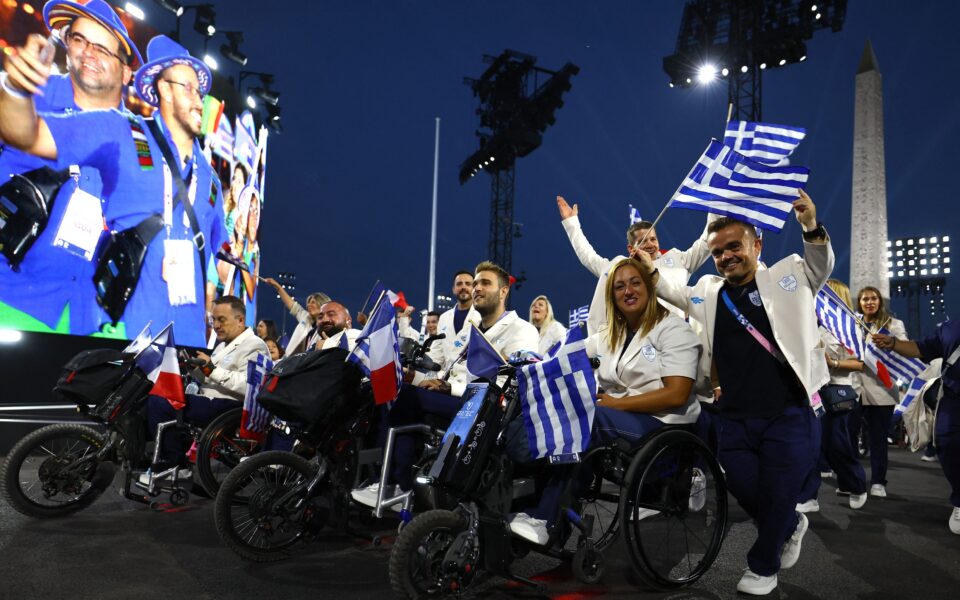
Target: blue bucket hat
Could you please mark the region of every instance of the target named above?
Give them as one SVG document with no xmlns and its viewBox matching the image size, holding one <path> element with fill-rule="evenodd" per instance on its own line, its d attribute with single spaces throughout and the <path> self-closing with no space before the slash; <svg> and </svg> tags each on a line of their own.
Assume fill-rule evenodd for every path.
<svg viewBox="0 0 960 600">
<path fill-rule="evenodd" d="M 105 0 L 50 0 L 45 4 L 42 12 L 44 21 L 51 33 L 69 25 L 78 17 L 84 17 L 94 21 L 111 32 L 120 42 L 120 51 L 129 58 L 128 64 L 132 67 L 143 62 L 141 55 L 130 37 L 126 28 L 114 9 Z"/>
<path fill-rule="evenodd" d="M 158 77 L 165 69 L 177 65 L 185 65 L 190 67 L 196 72 L 202 96 L 209 92 L 212 82 L 212 77 L 209 68 L 201 61 L 193 57 L 185 48 L 165 35 L 158 35 L 149 42 L 147 49 L 148 62 L 141 67 L 137 72 L 134 79 L 134 87 L 139 97 L 149 104 L 155 107 L 159 107 L 159 99 L 156 89 L 156 84 Z"/>
</svg>

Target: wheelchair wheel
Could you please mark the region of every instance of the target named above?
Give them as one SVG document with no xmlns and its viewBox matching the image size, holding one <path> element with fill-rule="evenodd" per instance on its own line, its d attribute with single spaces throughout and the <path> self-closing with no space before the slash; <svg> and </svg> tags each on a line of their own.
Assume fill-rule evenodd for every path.
<svg viewBox="0 0 960 600">
<path fill-rule="evenodd" d="M 718 463 L 702 441 L 691 433 L 681 430 L 667 430 L 655 434 L 640 448 L 627 471 L 620 509 L 626 544 L 633 564 L 645 582 L 654 588 L 664 590 L 677 588 L 695 582 L 709 569 L 719 552 L 725 532 L 727 517 L 727 495 L 724 479 Z"/>
<path fill-rule="evenodd" d="M 239 437 L 239 433 L 243 409 L 237 408 L 221 414 L 206 427 L 198 440 L 196 466 L 200 483 L 211 497 L 215 498 L 222 483 L 233 469 L 240 463 L 241 459 L 253 455 L 259 448 L 259 442 Z"/>
<path fill-rule="evenodd" d="M 601 553 L 613 543 L 619 534 L 621 521 L 619 513 L 623 467 L 615 464 L 614 457 L 615 450 L 606 449 L 585 455 L 583 468 L 590 468 L 591 478 L 579 500 L 581 519 L 592 521 L 592 540 L 594 549 Z M 567 547 L 578 543 L 578 536 L 575 532 L 568 541 Z"/>
<path fill-rule="evenodd" d="M 414 600 L 454 595 L 458 596 L 469 584 L 476 570 L 479 553 L 477 545 L 462 539 L 459 535 L 467 530 L 467 522 L 462 514 L 446 510 L 433 510 L 420 514 L 402 529 L 391 552 L 389 563 L 389 574 L 391 586 L 398 597 Z M 465 544 L 450 561 L 448 555 L 454 543 Z"/>
<path fill-rule="evenodd" d="M 37 518 L 62 517 L 87 507 L 109 486 L 115 472 L 112 464 L 101 462 L 96 455 L 105 444 L 104 438 L 92 428 L 75 424 L 57 424 L 44 427 L 26 436 L 12 448 L 0 470 L 0 485 L 3 497 L 17 511 L 27 516 Z"/>
<path fill-rule="evenodd" d="M 219 536 L 229 548 L 243 558 L 257 562 L 276 561 L 290 556 L 311 531 L 316 519 L 315 506 L 307 496 L 305 483 L 316 473 L 316 467 L 297 455 L 286 452 L 273 451 L 258 454 L 238 465 L 223 482 L 217 495 L 214 511 L 214 518 Z"/>
</svg>

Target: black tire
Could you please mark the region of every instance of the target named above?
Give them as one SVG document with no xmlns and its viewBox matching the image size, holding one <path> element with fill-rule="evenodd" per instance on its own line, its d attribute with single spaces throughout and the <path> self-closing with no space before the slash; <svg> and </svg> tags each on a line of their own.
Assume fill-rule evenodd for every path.
<svg viewBox="0 0 960 600">
<path fill-rule="evenodd" d="M 685 430 L 667 430 L 653 435 L 638 451 L 627 472 L 620 509 L 625 540 L 632 563 L 640 576 L 651 587 L 661 590 L 675 589 L 693 583 L 709 570 L 720 551 L 727 524 L 727 495 L 724 477 L 718 463 L 700 438 Z"/>
<path fill-rule="evenodd" d="M 0 469 L 0 493 L 15 510 L 29 517 L 40 518 L 62 517 L 87 507 L 111 484 L 115 471 L 112 464 L 100 462 L 94 455 L 106 444 L 102 435 L 89 427 L 77 424 L 55 424 L 44 427 L 29 434 L 12 448 Z"/>
<path fill-rule="evenodd" d="M 571 564 L 572 571 L 576 579 L 581 582 L 587 584 L 595 584 L 601 581 L 605 572 L 605 562 L 602 553 L 596 549 L 588 549 L 587 545 L 582 545 L 575 553 L 572 559 Z"/>
<path fill-rule="evenodd" d="M 303 494 L 295 493 L 297 488 L 314 476 L 316 467 L 301 457 L 289 452 L 272 451 L 260 453 L 240 463 L 223 482 L 217 495 L 214 510 L 214 519 L 220 538 L 230 549 L 243 558 L 257 562 L 269 562 L 283 559 L 295 554 L 307 535 L 307 526 L 310 518 L 311 502 L 302 502 Z"/>
<path fill-rule="evenodd" d="M 389 562 L 389 576 L 392 589 L 398 597 L 413 600 L 441 597 L 445 595 L 456 595 L 464 590 L 450 587 L 450 579 L 444 576 L 442 569 L 443 558 L 456 537 L 468 527 L 464 515 L 446 510 L 432 510 L 418 515 L 402 529 L 392 549 Z M 466 586 L 467 581 L 459 580 L 456 584 Z M 475 573 L 475 562 L 470 572 Z"/>
<path fill-rule="evenodd" d="M 233 469 L 240 464 L 241 459 L 255 454 L 260 448 L 260 444 L 253 440 L 241 438 L 239 432 L 243 409 L 237 408 L 221 414 L 204 429 L 198 441 L 196 464 L 199 482 L 210 496 L 215 498 L 222 483 Z"/>
</svg>

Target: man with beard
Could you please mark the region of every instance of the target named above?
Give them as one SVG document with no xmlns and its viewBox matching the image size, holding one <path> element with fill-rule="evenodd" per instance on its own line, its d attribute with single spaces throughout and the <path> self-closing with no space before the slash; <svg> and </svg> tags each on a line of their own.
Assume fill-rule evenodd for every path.
<svg viewBox="0 0 960 600">
<path fill-rule="evenodd" d="M 443 350 L 439 354 L 440 358 L 437 362 L 444 366 L 451 365 L 459 357 L 467 343 L 470 329 L 468 324 L 479 324 L 480 316 L 474 308 L 472 295 L 474 283 L 474 273 L 462 269 L 455 274 L 452 291 L 453 295 L 456 300 L 456 305 L 440 315 L 437 325 L 437 332 L 445 335 L 444 339 L 433 344 Z M 431 353 L 432 358 L 437 354 Z"/>
<path fill-rule="evenodd" d="M 662 277 L 656 287 L 657 295 L 687 312 L 704 326 L 698 332 L 703 348 L 700 361 L 700 383 L 720 383 L 720 429 L 718 459 L 724 469 L 729 490 L 756 524 L 758 536 L 747 555 L 747 569 L 736 587 L 738 592 L 766 596 L 778 586 L 778 571 L 795 566 L 809 521 L 795 509 L 803 481 L 819 457 L 818 424 L 813 408 L 819 407 L 818 390 L 830 380 L 814 310 L 815 296 L 831 273 L 835 258 L 825 229 L 816 219 L 816 207 L 803 189 L 792 207 L 803 230 L 804 256 L 793 254 L 764 269 L 757 268 L 762 244 L 753 226 L 726 216 L 708 225 L 707 244 L 720 276 L 704 276 L 691 288 Z M 651 270 L 655 267 L 648 254 L 642 253 L 640 257 Z"/>
<path fill-rule="evenodd" d="M 155 36 L 148 45 L 148 62 L 135 74 L 136 93 L 146 102 L 159 109 L 152 120 L 112 111 L 90 111 L 55 117 L 38 116 L 32 95 L 49 80 L 51 57 L 41 52 L 46 40 L 34 35 L 7 60 L 7 85 L 23 92 L 19 98 L 7 93 L 0 103 L 0 133 L 7 143 L 36 156 L 57 161 L 58 166 L 74 164 L 90 166 L 99 170 L 107 200 L 104 216 L 112 231 L 110 240 L 101 245 L 99 261 L 105 278 L 97 282 L 101 303 L 114 322 L 123 321 L 128 331 L 139 331 L 149 322 L 174 323 L 176 341 L 189 346 L 205 346 L 205 276 L 212 252 L 226 240 L 220 182 L 203 155 L 196 137 L 200 136 L 203 98 L 211 86 L 210 70 L 167 36 Z M 112 280 L 106 275 L 120 249 L 119 240 L 139 239 L 147 249 L 143 260 L 133 266 L 136 284 L 129 296 L 115 296 L 116 289 L 134 285 L 129 271 Z"/>
<path fill-rule="evenodd" d="M 484 261 L 477 265 L 472 280 L 472 305 L 480 319 L 476 325 L 495 349 L 505 358 L 514 353 L 527 351 L 536 352 L 539 342 L 539 333 L 534 326 L 506 308 L 506 300 L 510 290 L 509 276 L 501 267 L 490 261 Z M 426 379 L 417 386 L 403 385 L 388 415 L 389 427 L 396 427 L 422 422 L 425 413 L 452 420 L 462 405 L 461 398 L 468 382 L 465 354 L 461 356 L 452 365 L 445 379 Z M 397 437 L 391 470 L 392 484 L 396 484 L 402 494 L 412 490 L 412 468 L 416 459 L 414 439 L 410 434 Z M 353 499 L 363 505 L 375 507 L 379 486 L 379 481 L 352 491 Z M 469 326 L 464 326 L 466 332 L 469 339 Z M 390 497 L 393 489 L 384 496 Z"/>
<path fill-rule="evenodd" d="M 322 305 L 317 320 L 317 325 L 314 332 L 308 338 L 308 346 L 320 350 L 337 347 L 351 350 L 355 347 L 357 338 L 361 335 L 361 331 L 351 327 L 352 321 L 349 313 L 343 305 L 333 300 Z"/>
<path fill-rule="evenodd" d="M 0 322 L 9 325 L 29 324 L 31 316 L 50 329 L 84 335 L 97 331 L 102 319 L 91 282 L 93 272 L 93 254 L 102 226 L 81 241 L 68 234 L 86 218 L 77 209 L 90 205 L 95 221 L 104 190 L 96 169 L 83 167 L 72 181 L 67 181 L 54 201 L 47 224 L 16 269 L 0 268 Z M 143 61 L 122 22 L 109 4 L 102 0 L 91 0 L 83 4 L 59 0 L 51 0 L 43 8 L 44 22 L 65 50 L 67 75 L 52 75 L 35 98 L 37 112 L 59 115 L 88 110 L 125 109 L 122 100 L 125 87 L 130 81 L 133 67 Z M 22 152 L 12 147 L 0 146 L 0 183 L 8 181 L 11 175 L 25 173 L 46 166 L 53 168 L 55 163 Z M 4 84 L 0 88 L 0 104 L 18 101 L 23 92 L 7 80 L 8 75 L 1 75 Z"/>
</svg>

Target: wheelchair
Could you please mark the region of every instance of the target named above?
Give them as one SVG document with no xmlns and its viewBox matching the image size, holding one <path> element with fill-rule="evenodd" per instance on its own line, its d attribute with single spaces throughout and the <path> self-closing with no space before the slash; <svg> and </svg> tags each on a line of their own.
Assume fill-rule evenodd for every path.
<svg viewBox="0 0 960 600">
<path fill-rule="evenodd" d="M 295 406 L 275 413 L 270 426 L 297 440 L 293 451 L 262 451 L 244 459 L 224 479 L 216 496 L 214 519 L 220 539 L 240 557 L 256 562 L 269 562 L 284 559 L 297 553 L 329 529 L 363 537 L 352 529 L 355 524 L 362 523 L 368 512 L 357 508 L 350 499 L 350 492 L 367 476 L 372 475 L 381 451 L 377 445 L 378 423 L 383 411 L 375 405 L 370 384 L 354 366 L 343 362 L 347 351 L 335 348 L 319 352 L 313 356 L 341 366 L 336 382 L 324 389 L 336 389 L 322 411 L 310 410 L 310 418 Z M 402 358 L 405 365 L 428 369 L 436 367 L 425 355 L 434 337 L 421 345 L 404 345 Z M 302 387 L 318 389 L 324 386 L 314 380 L 307 370 Z M 318 403 L 316 398 L 299 397 L 293 400 L 315 409 Z"/>
<path fill-rule="evenodd" d="M 447 436 L 429 473 L 418 475 L 417 482 L 430 485 L 445 506 L 416 515 L 400 532 L 389 559 L 390 583 L 397 597 L 415 599 L 460 595 L 482 570 L 541 590 L 543 585 L 512 573 L 512 563 L 532 551 L 569 562 L 575 576 L 584 583 L 599 582 L 605 571 L 604 554 L 622 534 L 632 565 L 643 582 L 654 590 L 670 590 L 694 583 L 711 567 L 719 552 L 727 526 L 727 495 L 723 474 L 713 454 L 698 436 L 681 426 L 665 426 L 650 434 L 637 449 L 622 443 L 590 448 L 574 464 L 545 466 L 545 471 L 558 468 L 570 469 L 556 524 L 550 528 L 547 544 L 539 545 L 513 535 L 509 529 L 508 516 L 526 503 L 536 503 L 536 490 L 524 465 L 517 465 L 506 455 L 506 426 L 521 413 L 516 375 L 517 362 L 502 368 L 499 374 L 507 378 L 502 387 L 490 383 L 471 427 L 464 436 Z"/>
<path fill-rule="evenodd" d="M 93 426 L 77 423 L 52 424 L 26 435 L 11 450 L 0 468 L 0 493 L 10 506 L 22 514 L 35 518 L 63 517 L 83 509 L 92 504 L 113 481 L 120 467 L 119 494 L 125 498 L 159 508 L 167 504 L 159 498 L 166 493 L 169 505 L 185 505 L 196 488 L 189 480 L 180 479 L 177 467 L 158 471 L 157 461 L 161 437 L 175 431 L 185 432 L 195 444 L 208 447 L 219 445 L 231 435 L 229 423 L 239 423 L 241 409 L 234 409 L 218 418 L 220 426 L 203 428 L 184 420 L 179 410 L 177 419 L 159 425 L 152 456 L 147 447 L 145 405 L 153 383 L 137 365 L 133 354 L 108 349 L 83 351 L 68 362 L 53 392 L 59 399 L 76 404 L 78 412 L 93 422 Z M 203 492 L 216 494 L 214 473 L 222 471 L 212 451 L 196 454 L 197 472 Z M 187 373 L 190 364 L 181 356 L 181 373 Z M 182 375 L 180 383 L 186 387 L 190 376 Z"/>
</svg>

